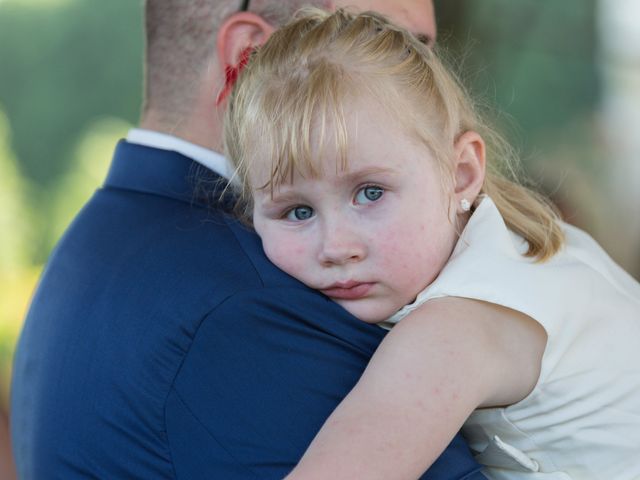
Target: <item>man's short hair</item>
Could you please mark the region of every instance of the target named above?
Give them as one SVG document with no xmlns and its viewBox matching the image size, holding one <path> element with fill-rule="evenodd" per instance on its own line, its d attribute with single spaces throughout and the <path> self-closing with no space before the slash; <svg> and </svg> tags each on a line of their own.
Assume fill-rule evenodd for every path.
<svg viewBox="0 0 640 480">
<path fill-rule="evenodd" d="M 146 0 L 145 6 L 146 45 L 144 111 L 151 109 L 162 114 L 166 122 L 178 121 L 188 115 L 192 109 L 203 74 L 216 52 L 216 36 L 221 25 L 228 17 L 241 9 L 243 0 Z M 287 22 L 302 5 L 328 6 L 327 0 L 251 0 L 248 10 L 259 15 L 272 25 L 279 26 Z"/>
</svg>

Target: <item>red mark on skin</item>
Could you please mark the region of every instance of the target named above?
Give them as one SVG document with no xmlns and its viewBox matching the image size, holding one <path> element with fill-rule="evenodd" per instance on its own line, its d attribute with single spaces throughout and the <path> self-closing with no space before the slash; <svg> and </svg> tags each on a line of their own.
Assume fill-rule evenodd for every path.
<svg viewBox="0 0 640 480">
<path fill-rule="evenodd" d="M 248 62 L 251 54 L 255 48 L 253 46 L 246 47 L 241 53 L 238 64 L 234 66 L 228 65 L 225 68 L 225 83 L 224 87 L 217 97 L 216 102 L 216 106 L 219 106 L 227 97 L 231 92 L 241 72 Z"/>
</svg>

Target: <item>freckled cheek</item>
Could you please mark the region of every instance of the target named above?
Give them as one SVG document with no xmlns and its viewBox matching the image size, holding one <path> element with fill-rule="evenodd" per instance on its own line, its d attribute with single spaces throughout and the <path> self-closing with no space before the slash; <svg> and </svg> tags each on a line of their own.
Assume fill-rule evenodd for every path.
<svg viewBox="0 0 640 480">
<path fill-rule="evenodd" d="M 426 236 L 426 227 L 415 226 L 415 228 L 395 231 L 379 238 L 378 247 L 380 262 L 383 272 L 388 275 L 389 280 L 406 284 L 417 282 L 416 286 L 422 283 L 427 272 L 431 254 Z"/>
<path fill-rule="evenodd" d="M 407 243 L 411 243 L 410 239 L 404 238 L 396 232 L 382 236 L 377 242 L 378 248 L 378 255 L 380 259 L 382 268 L 391 275 L 404 275 L 410 270 L 415 258 L 410 247 Z"/>
<path fill-rule="evenodd" d="M 310 259 L 310 254 L 309 249 L 297 242 L 282 238 L 280 239 L 269 239 L 266 241 L 263 240 L 263 247 L 268 259 L 282 270 L 304 281 L 304 272 L 308 270 L 308 266 Z"/>
</svg>

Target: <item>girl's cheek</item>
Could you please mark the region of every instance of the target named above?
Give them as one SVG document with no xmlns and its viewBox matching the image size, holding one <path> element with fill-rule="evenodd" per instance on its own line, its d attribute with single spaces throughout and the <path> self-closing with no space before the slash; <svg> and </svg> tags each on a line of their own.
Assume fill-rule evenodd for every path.
<svg viewBox="0 0 640 480">
<path fill-rule="evenodd" d="M 280 268 L 291 275 L 296 276 L 298 272 L 302 271 L 308 260 L 309 253 L 307 248 L 299 242 L 286 237 L 278 239 L 272 239 L 273 241 L 264 244 L 265 252 L 270 261 Z"/>
<path fill-rule="evenodd" d="M 407 268 L 410 262 L 406 255 L 407 243 L 411 243 L 411 239 L 402 236 L 402 232 L 393 231 L 395 232 L 387 232 L 386 235 L 381 235 L 377 241 L 378 246 L 377 250 L 383 260 L 384 268 L 390 271 L 395 271 Z"/>
<path fill-rule="evenodd" d="M 272 232 L 262 233 L 262 243 L 264 251 L 269 260 L 276 265 L 282 269 L 282 263 L 287 260 L 283 253 L 285 250 L 282 245 L 282 239 L 277 235 Z"/>
</svg>

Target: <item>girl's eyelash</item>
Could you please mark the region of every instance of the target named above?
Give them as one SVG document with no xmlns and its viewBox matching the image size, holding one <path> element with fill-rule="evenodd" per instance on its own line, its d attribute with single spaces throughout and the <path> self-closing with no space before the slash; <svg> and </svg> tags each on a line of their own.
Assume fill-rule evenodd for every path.
<svg viewBox="0 0 640 480">
<path fill-rule="evenodd" d="M 358 186 L 355 190 L 354 194 L 354 198 L 360 192 L 368 188 L 374 188 L 379 189 L 386 193 L 388 191 L 386 187 L 376 183 L 366 183 Z M 283 219 L 287 219 L 291 212 L 297 208 L 304 207 L 308 206 L 304 204 L 297 204 L 286 207 L 282 210 L 277 218 Z"/>
<path fill-rule="evenodd" d="M 356 195 L 359 192 L 368 188 L 378 188 L 384 190 L 386 190 L 386 188 L 378 184 L 373 183 L 369 183 L 358 186 L 355 190 Z"/>
<path fill-rule="evenodd" d="M 284 209 L 281 213 L 279 218 L 281 219 L 285 219 L 286 220 L 290 214 L 298 208 L 304 207 L 308 207 L 308 205 L 302 204 L 298 204 L 291 206 Z"/>
<path fill-rule="evenodd" d="M 354 200 L 358 195 L 359 193 L 365 190 L 370 188 L 374 189 L 378 189 L 385 193 L 388 191 L 387 188 L 379 184 L 373 183 L 367 183 L 369 184 L 364 184 L 358 187 L 355 191 L 354 196 Z"/>
</svg>

